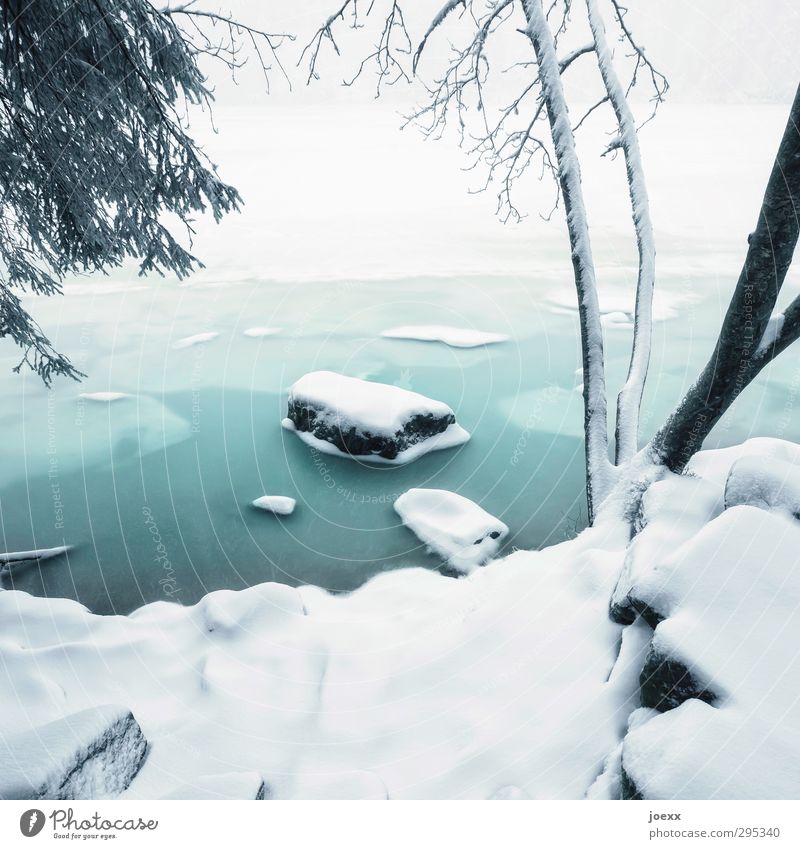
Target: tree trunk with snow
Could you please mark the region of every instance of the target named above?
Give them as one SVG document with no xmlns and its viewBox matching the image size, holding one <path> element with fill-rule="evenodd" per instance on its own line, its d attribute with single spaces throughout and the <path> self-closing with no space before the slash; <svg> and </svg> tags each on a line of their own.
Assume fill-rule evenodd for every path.
<svg viewBox="0 0 800 849">
<path fill-rule="evenodd" d="M 655 242 L 649 208 L 649 200 L 639 146 L 636 123 L 625 93 L 615 70 L 606 36 L 605 25 L 597 7 L 596 0 L 586 0 L 589 23 L 602 79 L 618 125 L 618 134 L 608 149 L 619 148 L 623 151 L 638 253 L 638 272 L 633 340 L 628 375 L 617 400 L 615 453 L 617 465 L 633 458 L 638 449 L 639 413 L 650 360 L 652 332 L 652 304 L 655 275 Z"/>
<path fill-rule="evenodd" d="M 533 45 L 539 68 L 539 74 L 558 167 L 558 178 L 566 214 L 575 284 L 577 292 L 582 351 L 587 500 L 590 524 L 598 506 L 608 493 L 612 480 L 611 464 L 608 459 L 607 410 L 602 329 L 593 260 L 575 140 L 561 78 L 553 37 L 540 0 L 523 0 L 528 25 L 527 31 Z"/>
<path fill-rule="evenodd" d="M 747 255 L 712 356 L 698 379 L 651 442 L 656 459 L 675 471 L 681 471 L 700 448 L 705 438 L 722 415 L 761 369 L 800 335 L 800 303 L 796 299 L 781 316 L 771 317 L 794 253 L 800 231 L 800 87 L 790 110 L 789 119 L 770 175 L 755 231 L 750 235 Z"/>
</svg>

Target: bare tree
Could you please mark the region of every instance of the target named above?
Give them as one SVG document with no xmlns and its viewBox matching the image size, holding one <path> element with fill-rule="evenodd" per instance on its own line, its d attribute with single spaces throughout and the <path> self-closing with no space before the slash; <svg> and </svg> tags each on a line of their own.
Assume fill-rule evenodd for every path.
<svg viewBox="0 0 800 849">
<path fill-rule="evenodd" d="M 655 272 L 655 250 L 648 198 L 634 118 L 627 97 L 643 76 L 652 85 L 654 102 L 659 104 L 667 89 L 666 79 L 655 70 L 627 27 L 622 6 L 611 4 L 619 37 L 633 55 L 628 83 L 622 84 L 613 63 L 604 24 L 595 0 L 586 0 L 584 21 L 591 40 L 569 50 L 561 50 L 561 43 L 572 34 L 573 3 L 568 0 L 555 0 L 546 9 L 541 0 L 496 0 L 490 3 L 450 0 L 435 13 L 413 56 L 412 71 L 417 71 L 425 50 L 438 31 L 455 18 L 469 21 L 468 36 L 452 48 L 449 60 L 429 85 L 429 99 L 411 117 L 430 135 L 440 135 L 448 125 L 455 122 L 468 155 L 487 170 L 486 186 L 498 185 L 498 212 L 504 220 L 521 218 L 514 191 L 521 176 L 532 167 L 555 180 L 566 218 L 578 305 L 582 353 L 587 495 L 590 519 L 614 485 L 619 468 L 609 460 L 607 406 L 602 329 L 597 282 L 574 133 L 595 110 L 610 104 L 617 131 L 604 153 L 621 150 L 625 158 L 628 187 L 639 254 L 634 336 L 628 378 L 618 398 L 616 425 L 616 464 L 624 463 L 636 455 L 639 410 L 650 357 L 652 296 Z M 498 70 L 515 72 L 516 92 L 495 110 L 490 110 L 486 93 L 491 81 L 490 43 L 502 30 L 521 33 L 528 41 L 530 55 Z M 573 123 L 562 79 L 581 57 L 592 55 L 597 63 L 602 92 L 598 101 Z M 355 2 L 344 4 L 337 13 L 340 22 L 349 11 L 353 26 L 364 25 Z M 321 42 L 317 36 L 309 50 L 309 78 L 315 77 Z M 397 64 L 404 58 L 383 40 L 383 51 Z M 323 28 L 331 42 L 333 18 Z M 378 3 L 371 4 L 364 15 L 376 14 Z M 388 62 L 377 70 L 383 76 Z"/>
<path fill-rule="evenodd" d="M 640 480 L 656 477 L 666 468 L 680 472 L 731 403 L 766 364 L 800 336 L 800 297 L 780 315 L 772 314 L 798 239 L 800 192 L 800 105 L 795 101 L 766 191 L 755 233 L 750 236 L 747 256 L 712 357 L 700 377 L 650 443 L 639 446 L 639 412 L 650 360 L 656 249 L 637 125 L 630 102 L 631 90 L 644 83 L 651 92 L 651 118 L 669 88 L 666 78 L 655 68 L 627 25 L 627 10 L 616 0 L 585 0 L 581 12 L 571 0 L 449 0 L 434 13 L 413 54 L 411 72 L 416 73 L 429 43 L 455 18 L 461 31 L 453 31 L 450 57 L 428 85 L 429 99 L 410 117 L 435 137 L 454 124 L 473 165 L 486 167 L 486 187 L 498 184 L 498 212 L 504 220 L 521 218 L 514 194 L 520 177 L 534 165 L 540 177 L 552 176 L 566 217 L 578 306 L 583 361 L 587 498 L 590 522 L 614 488 L 625 496 L 636 492 Z M 603 108 L 611 109 L 616 129 L 604 154 L 622 152 L 638 258 L 634 327 L 628 376 L 617 398 L 614 463 L 610 462 L 607 429 L 607 399 L 598 293 L 575 135 L 589 116 Z M 408 75 L 400 72 L 407 52 L 397 46 L 412 41 L 397 1 L 386 0 L 394 27 L 383 26 L 376 50 L 360 63 L 357 76 L 373 58 L 380 78 L 392 83 Z M 562 82 L 565 75 L 583 55 L 594 57 L 601 96 L 574 122 Z M 333 28 L 338 20 L 361 28 L 372 14 L 382 20 L 387 9 L 375 0 L 363 11 L 351 0 L 330 17 L 304 54 L 314 79 L 325 37 L 336 46 Z M 530 44 L 529 56 L 493 71 L 489 45 L 502 29 L 521 34 Z M 487 93 L 493 79 L 505 70 L 517 88 L 509 100 L 492 110 Z M 589 31 L 589 41 L 565 51 L 561 45 L 575 31 Z M 599 3 L 606 5 L 611 37 Z M 398 19 L 403 29 L 403 40 L 397 38 Z M 624 83 L 618 67 L 627 68 Z M 622 47 L 614 57 L 613 42 Z"/>
<path fill-rule="evenodd" d="M 202 10 L 194 0 L 160 10 L 147 0 L 7 0 L 2 5 L 2 55 L 0 59 L 0 337 L 9 337 L 23 351 L 17 370 L 27 365 L 49 383 L 54 375 L 81 376 L 66 356 L 57 352 L 19 298 L 25 291 L 41 295 L 59 294 L 66 275 L 107 271 L 129 258 L 138 259 L 141 272 L 174 273 L 182 278 L 202 263 L 191 252 L 192 216 L 209 209 L 216 219 L 240 206 L 238 190 L 219 179 L 216 169 L 188 134 L 188 106 L 210 107 L 212 96 L 199 63 L 206 59 L 220 61 L 234 73 L 247 58 L 243 51 L 248 45 L 266 76 L 273 66 L 283 71 L 277 51 L 288 36 L 261 31 L 225 15 Z M 187 229 L 183 245 L 162 222 L 162 213 L 174 213 Z"/>
</svg>

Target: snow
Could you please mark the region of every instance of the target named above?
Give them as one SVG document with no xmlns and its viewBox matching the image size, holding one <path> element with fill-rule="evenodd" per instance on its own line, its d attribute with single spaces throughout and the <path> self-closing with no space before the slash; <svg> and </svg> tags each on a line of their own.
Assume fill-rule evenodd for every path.
<svg viewBox="0 0 800 849">
<path fill-rule="evenodd" d="M 0 564 L 9 564 L 22 561 L 35 560 L 42 560 L 56 557 L 68 552 L 72 547 L 68 545 L 62 545 L 56 547 L 48 548 L 34 549 L 25 551 L 7 552 L 0 552 Z"/>
<path fill-rule="evenodd" d="M 629 655 L 630 670 L 609 680 L 622 628 L 607 619 L 607 601 L 627 534 L 606 527 L 542 552 L 520 552 L 457 581 L 420 568 L 383 573 L 356 592 L 336 596 L 317 588 L 264 584 L 240 591 L 214 591 L 193 607 L 164 602 L 150 604 L 129 616 L 96 617 L 73 601 L 32 597 L 17 591 L 0 592 L 0 723 L 4 729 L 42 723 L 56 716 L 115 698 L 129 704 L 152 745 L 148 758 L 124 798 L 160 798 L 204 776 L 254 771 L 268 783 L 276 798 L 488 798 L 513 792 L 535 798 L 582 798 L 609 752 L 620 743 L 620 724 L 634 706 L 630 686 L 642 659 Z"/>
<path fill-rule="evenodd" d="M 72 714 L 35 728 L 15 733 L 4 730 L 0 735 L 0 799 L 95 799 L 103 796 L 119 794 L 126 789 L 140 768 L 146 754 L 147 742 L 131 713 L 125 708 L 113 705 L 106 705 Z"/>
<path fill-rule="evenodd" d="M 173 343 L 172 348 L 176 350 L 183 349 L 206 343 L 211 341 L 217 337 L 220 333 L 211 331 L 212 332 L 203 332 L 179 339 Z"/>
<path fill-rule="evenodd" d="M 278 515 L 290 515 L 294 510 L 296 506 L 296 499 L 287 496 L 269 495 L 264 495 L 252 501 L 252 506 Z"/>
<path fill-rule="evenodd" d="M 456 493 L 439 489 L 414 488 L 406 492 L 396 499 L 394 507 L 404 524 L 434 552 L 444 558 L 449 565 L 461 572 L 467 573 L 482 565 L 496 555 L 503 540 L 509 530 L 505 524 L 470 500 Z"/>
<path fill-rule="evenodd" d="M 794 636 L 800 627 L 800 579 L 797 556 L 800 545 L 800 525 L 794 515 L 798 467 L 790 462 L 797 454 L 797 446 L 771 439 L 753 439 L 737 447 L 700 453 L 692 464 L 695 473 L 706 469 L 709 479 L 672 477 L 652 486 L 644 501 L 645 527 L 631 545 L 613 602 L 635 597 L 658 615 L 651 648 L 655 657 L 666 658 L 688 670 L 695 688 L 714 694 L 711 706 L 694 698 L 641 725 L 625 738 L 621 762 L 630 780 L 646 798 L 797 798 L 794 765 L 800 757 L 800 708 L 793 684 L 800 674 L 800 661 Z M 676 545 L 676 526 L 689 534 L 683 545 Z M 690 505 L 691 523 L 682 514 Z M 683 487 L 685 497 L 678 498 L 677 486 Z"/>
<path fill-rule="evenodd" d="M 293 407 L 301 409 L 301 415 L 308 410 L 313 412 L 312 427 L 316 432 L 302 430 L 288 417 L 281 422 L 287 430 L 296 432 L 301 439 L 315 449 L 340 456 L 358 456 L 375 462 L 408 463 L 429 452 L 459 445 L 469 439 L 469 434 L 454 421 L 455 415 L 450 407 L 444 403 L 400 387 L 346 376 L 328 371 L 318 371 L 304 375 L 290 388 L 288 402 L 291 413 Z M 317 436 L 321 428 L 334 438 L 365 441 L 377 438 L 394 449 L 395 456 L 387 456 L 367 447 L 363 453 L 347 452 L 327 439 Z M 418 428 L 429 428 L 442 420 L 450 420 L 450 424 L 438 433 L 427 434 Z M 418 425 L 417 416 L 423 422 Z"/>
<path fill-rule="evenodd" d="M 393 436 L 415 415 L 431 415 L 438 418 L 454 415 L 452 409 L 444 403 L 400 387 L 351 377 L 328 371 L 318 371 L 304 375 L 289 390 L 289 400 L 325 410 L 328 417 L 341 427 L 356 426 L 372 433 Z"/>
<path fill-rule="evenodd" d="M 102 392 L 84 393 L 80 393 L 79 398 L 95 402 L 113 402 L 128 397 L 130 397 L 128 393 L 111 391 L 100 391 Z"/>
<path fill-rule="evenodd" d="M 410 325 L 387 329 L 381 333 L 381 337 L 388 338 L 415 340 L 428 342 L 437 341 L 442 342 L 452 347 L 467 348 L 476 347 L 508 341 L 510 337 L 505 334 L 495 333 L 466 328 L 438 325 Z"/>
<path fill-rule="evenodd" d="M 261 338 L 275 335 L 281 332 L 281 328 L 273 327 L 251 327 L 243 331 L 243 336 L 254 338 Z"/>
<path fill-rule="evenodd" d="M 738 505 L 750 505 L 767 509 L 785 510 L 791 517 L 800 518 L 800 464 L 796 465 L 768 456 L 746 455 L 737 460 L 732 466 L 725 485 L 725 504 L 727 508 Z"/>
<path fill-rule="evenodd" d="M 199 776 L 190 782 L 178 786 L 161 798 L 172 800 L 261 800 L 269 797 L 269 792 L 262 777 L 256 772 L 235 772 L 220 774 Z"/>
</svg>

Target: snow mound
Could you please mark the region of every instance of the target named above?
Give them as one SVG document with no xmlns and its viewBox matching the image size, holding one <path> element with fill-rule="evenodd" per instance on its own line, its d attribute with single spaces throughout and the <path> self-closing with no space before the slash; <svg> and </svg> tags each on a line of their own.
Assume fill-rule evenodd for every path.
<svg viewBox="0 0 800 849">
<path fill-rule="evenodd" d="M 431 451 L 452 447 L 468 440 L 470 435 L 457 424 L 452 409 L 444 403 L 396 386 L 350 377 L 327 371 L 319 371 L 305 375 L 292 386 L 289 393 L 287 418 L 282 421 L 284 427 L 297 433 L 302 440 L 314 448 L 329 453 L 361 458 L 377 462 L 408 463 Z"/>
<path fill-rule="evenodd" d="M 90 799 L 118 795 L 126 789 L 141 767 L 147 752 L 147 742 L 133 714 L 124 707 L 108 705 L 85 710 L 18 734 L 0 732 L 0 799 Z"/>
<path fill-rule="evenodd" d="M 800 518 L 800 467 L 776 458 L 751 455 L 742 457 L 732 465 L 725 487 L 725 504 L 726 508 L 738 505 L 750 505 L 764 509 L 774 509 L 784 511 L 795 518 Z"/>
<path fill-rule="evenodd" d="M 800 629 L 800 526 L 791 513 L 794 470 L 785 465 L 794 448 L 775 440 L 753 441 L 735 450 L 723 449 L 697 459 L 696 466 L 706 468 L 715 482 L 683 477 L 652 485 L 654 500 L 644 511 L 650 519 L 631 546 L 612 603 L 612 615 L 641 613 L 655 629 L 639 679 L 642 705 L 665 712 L 641 724 L 624 739 L 621 755 L 622 794 L 634 798 L 796 798 L 796 780 L 790 765 L 800 760 L 800 706 L 791 683 L 800 677 L 800 656 L 796 649 L 796 636 Z M 669 507 L 657 505 L 665 490 L 695 480 L 696 519 L 709 518 L 698 530 L 679 516 L 686 499 L 670 498 Z M 675 529 L 682 527 L 691 534 L 682 545 L 676 545 Z M 724 512 L 720 512 L 719 500 L 721 484 L 727 480 Z"/>
<path fill-rule="evenodd" d="M 275 335 L 281 332 L 281 328 L 271 327 L 253 327 L 244 330 L 243 335 L 247 337 L 256 338 L 262 338 Z"/>
<path fill-rule="evenodd" d="M 476 347 L 508 341 L 510 337 L 504 334 L 488 332 L 471 329 L 440 325 L 421 325 L 417 326 L 404 326 L 387 329 L 381 333 L 381 337 L 429 342 L 442 342 L 452 347 L 465 348 Z"/>
<path fill-rule="evenodd" d="M 253 506 L 264 511 L 279 515 L 290 515 L 294 510 L 296 506 L 296 500 L 287 496 L 264 495 L 251 502 Z"/>
<path fill-rule="evenodd" d="M 509 530 L 505 524 L 470 500 L 458 494 L 447 490 L 415 488 L 408 491 L 397 498 L 394 507 L 404 524 L 435 553 L 441 556 L 457 571 L 467 573 L 487 562 L 497 554 L 501 543 Z"/>
<path fill-rule="evenodd" d="M 211 331 L 213 332 L 206 332 L 193 335 L 179 339 L 173 343 L 172 348 L 176 350 L 183 349 L 197 345 L 206 343 L 218 337 L 219 333 Z"/>
<path fill-rule="evenodd" d="M 262 777 L 257 772 L 244 772 L 242 773 L 228 773 L 205 776 L 200 776 L 194 780 L 179 786 L 161 798 L 169 800 L 263 800 L 270 797 L 269 791 Z"/>
<path fill-rule="evenodd" d="M 108 403 L 130 397 L 129 393 L 109 391 L 100 391 L 102 392 L 86 393 L 80 393 L 78 398 L 94 402 L 104 402 Z"/>
</svg>

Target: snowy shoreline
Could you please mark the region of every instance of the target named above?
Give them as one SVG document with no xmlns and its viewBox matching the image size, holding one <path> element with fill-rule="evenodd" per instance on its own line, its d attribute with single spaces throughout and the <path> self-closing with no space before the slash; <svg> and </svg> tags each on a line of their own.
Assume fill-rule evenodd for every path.
<svg viewBox="0 0 800 849">
<path fill-rule="evenodd" d="M 237 592 L 215 591 L 190 608 L 167 602 L 152 603 L 125 617 L 97 617 L 72 600 L 36 598 L 18 591 L 0 591 L 0 648 L 3 657 L 0 711 L 4 733 L 22 731 L 90 707 L 120 702 L 130 709 L 150 745 L 148 757 L 122 798 L 155 798 L 216 785 L 214 775 L 245 774 L 228 785 L 255 791 L 259 775 L 273 798 L 613 798 L 634 795 L 650 798 L 792 798 L 796 789 L 790 768 L 776 769 L 775 753 L 788 765 L 800 757 L 800 718 L 788 684 L 799 672 L 792 642 L 774 639 L 800 617 L 800 585 L 793 567 L 800 529 L 779 497 L 768 510 L 745 503 L 738 483 L 736 505 L 724 509 L 728 472 L 740 457 L 774 458 L 783 462 L 788 487 L 799 472 L 800 448 L 778 440 L 756 439 L 736 448 L 702 452 L 692 464 L 693 476 L 670 476 L 650 487 L 632 543 L 625 524 L 603 521 L 570 541 L 536 552 L 519 551 L 456 581 L 418 568 L 384 573 L 349 595 L 335 596 L 317 588 L 262 584 Z M 736 611 L 751 607 L 777 614 L 752 618 L 744 635 Z M 678 688 L 670 677 L 677 664 L 688 671 Z M 644 702 L 654 698 L 672 700 L 657 711 Z M 616 623 L 607 615 L 613 594 Z M 765 554 L 753 570 L 754 551 Z M 743 533 L 755 548 L 739 544 Z"/>
</svg>

